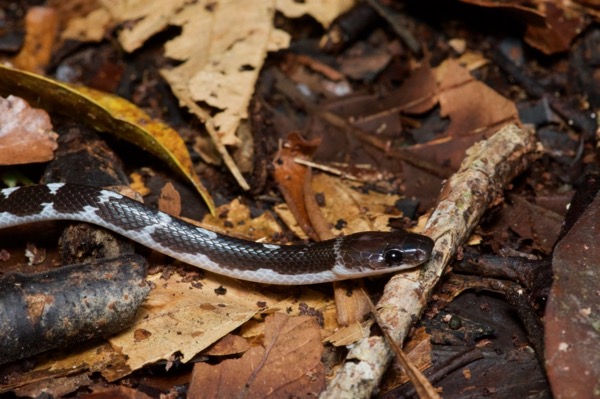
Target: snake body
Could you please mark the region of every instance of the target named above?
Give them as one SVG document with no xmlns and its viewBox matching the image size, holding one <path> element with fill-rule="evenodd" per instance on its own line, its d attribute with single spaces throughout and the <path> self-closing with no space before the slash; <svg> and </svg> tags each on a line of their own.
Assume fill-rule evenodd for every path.
<svg viewBox="0 0 600 399">
<path fill-rule="evenodd" d="M 326 241 L 301 245 L 276 245 L 243 240 L 216 233 L 190 224 L 111 191 L 94 187 L 70 184 L 55 183 L 53 184 L 20 187 L 0 190 L 0 229 L 22 224 L 52 220 L 73 220 L 91 223 L 113 231 L 152 249 L 194 266 L 219 274 L 243 280 L 280 285 L 298 285 L 329 282 L 393 272 L 414 267 L 428 260 L 433 248 L 433 241 L 428 237 L 403 231 L 393 232 L 370 232 L 358 233 Z"/>
</svg>

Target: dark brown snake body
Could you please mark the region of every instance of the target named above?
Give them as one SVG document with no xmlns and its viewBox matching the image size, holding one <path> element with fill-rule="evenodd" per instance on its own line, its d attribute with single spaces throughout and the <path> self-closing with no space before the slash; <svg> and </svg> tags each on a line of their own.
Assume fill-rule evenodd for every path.
<svg viewBox="0 0 600 399">
<path fill-rule="evenodd" d="M 230 237 L 197 227 L 113 192 L 99 188 L 77 185 L 56 183 L 45 185 L 30 186 L 0 190 L 0 229 L 28 223 L 52 220 L 72 220 L 88 222 L 111 230 L 152 249 L 194 266 L 216 273 L 243 280 L 280 285 L 298 285 L 329 282 L 393 272 L 414 267 L 428 260 L 433 248 L 433 241 L 428 237 L 403 231 L 393 232 L 370 232 L 358 233 L 326 241 L 301 245 L 278 245 L 253 242 Z"/>
</svg>

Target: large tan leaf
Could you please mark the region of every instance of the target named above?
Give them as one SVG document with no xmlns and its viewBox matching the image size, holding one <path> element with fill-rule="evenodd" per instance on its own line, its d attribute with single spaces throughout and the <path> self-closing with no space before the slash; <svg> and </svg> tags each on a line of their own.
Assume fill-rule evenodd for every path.
<svg viewBox="0 0 600 399">
<path fill-rule="evenodd" d="M 182 361 L 187 362 L 196 354 L 241 325 L 262 309 L 256 304 L 270 302 L 267 297 L 248 290 L 243 283 L 213 275 L 196 283 L 182 281 L 181 277 L 175 275 L 165 281 L 161 275 L 150 276 L 148 280 L 155 284 L 156 288 L 151 292 L 138 316 L 136 324 L 109 340 L 112 345 L 128 357 L 127 364 L 133 370 L 162 359 L 169 359 L 172 354 L 180 351 L 183 355 Z"/>
<path fill-rule="evenodd" d="M 351 7 L 353 0 L 305 1 L 301 3 L 287 0 L 257 0 L 250 2 L 245 0 L 189 1 L 180 0 L 165 2 L 161 0 L 101 0 L 102 4 L 123 27 L 119 33 L 119 40 L 125 51 L 134 51 L 153 35 L 163 30 L 168 26 L 180 26 L 183 32 L 165 45 L 166 56 L 182 62 L 178 67 L 161 71 L 182 105 L 186 107 L 203 122 L 223 160 L 242 188 L 249 189 L 248 185 L 226 147 L 241 145 L 236 133 L 247 116 L 247 111 L 258 76 L 268 52 L 286 48 L 290 40 L 289 34 L 273 27 L 275 9 L 295 18 L 308 13 L 326 26 L 339 14 Z"/>
</svg>

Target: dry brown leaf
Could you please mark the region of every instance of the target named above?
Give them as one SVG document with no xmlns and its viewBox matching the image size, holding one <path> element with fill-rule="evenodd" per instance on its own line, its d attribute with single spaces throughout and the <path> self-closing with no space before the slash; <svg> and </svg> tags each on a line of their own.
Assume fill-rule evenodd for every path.
<svg viewBox="0 0 600 399">
<path fill-rule="evenodd" d="M 554 280 L 548 299 L 545 316 L 545 339 L 546 369 L 553 393 L 558 398 L 589 398 L 596 397 L 600 378 L 600 353 L 599 349 L 600 333 L 598 318 L 600 283 L 600 242 L 598 238 L 600 227 L 600 195 L 596 194 L 595 198 L 585 211 L 564 237 L 559 241 L 554 250 L 552 261 Z"/>
<path fill-rule="evenodd" d="M 447 136 L 456 137 L 470 135 L 476 133 L 495 132 L 501 126 L 511 123 L 519 123 L 517 108 L 514 102 L 504 97 L 483 83 L 477 80 L 470 75 L 467 69 L 461 66 L 455 60 L 447 60 L 438 68 L 440 112 L 441 116 L 448 116 L 451 121 L 445 133 Z"/>
<path fill-rule="evenodd" d="M 184 62 L 172 70 L 162 70 L 163 74 L 183 104 L 189 106 L 189 101 L 207 104 L 202 114 L 197 116 L 204 121 L 209 117 L 211 107 L 220 110 L 211 116 L 219 137 L 212 138 L 225 145 L 238 144 L 235 133 L 241 119 L 246 118 L 248 105 L 259 73 L 267 51 L 281 49 L 289 44 L 289 35 L 273 27 L 273 0 L 254 1 L 251 6 L 242 0 L 210 2 L 188 2 L 183 0 L 164 2 L 159 0 L 149 1 L 102 0 L 116 20 L 132 22 L 119 35 L 121 43 L 127 51 L 133 51 L 153 34 L 165 28 L 167 24 L 181 26 L 183 30 L 181 35 L 167 43 L 165 47 L 167 56 Z"/>
<path fill-rule="evenodd" d="M 264 313 L 284 312 L 290 316 L 303 316 L 307 315 L 317 317 L 321 326 L 321 335 L 324 340 L 337 331 L 341 327 L 337 322 L 335 304 L 330 294 L 304 287 L 299 287 L 290 291 L 290 287 L 285 287 L 284 291 L 276 289 L 271 292 L 262 292 L 271 298 L 275 299 L 275 292 L 284 293 L 275 304 L 270 305 L 268 309 L 265 309 Z M 265 323 L 255 320 L 251 320 L 241 327 L 240 335 L 249 339 L 255 339 L 265 333 L 264 332 Z"/>
<path fill-rule="evenodd" d="M 239 359 L 226 360 L 215 366 L 198 362 L 194 367 L 189 392 L 189 397 L 218 398 L 224 397 L 277 398 L 295 396 L 317 396 L 325 385 L 323 365 L 320 360 L 323 350 L 319 327 L 314 317 L 289 317 L 280 312 L 266 318 L 265 336 L 263 344 L 248 351 Z"/>
<path fill-rule="evenodd" d="M 101 0 L 114 19 L 124 26 L 119 35 L 120 42 L 127 51 L 132 51 L 139 47 L 152 35 L 162 30 L 168 25 L 181 26 L 182 34 L 166 44 L 166 56 L 183 62 L 173 69 L 161 71 L 182 105 L 188 107 L 205 125 L 225 163 L 242 188 L 249 189 L 248 185 L 225 146 L 239 144 L 239 138 L 235 135 L 242 120 L 247 119 L 247 109 L 260 71 L 268 51 L 275 51 L 288 46 L 290 39 L 288 34 L 273 27 L 273 18 L 277 2 L 273 0 L 260 0 L 252 2 L 250 7 L 244 0 L 187 2 L 183 0 L 164 2 L 160 0 L 145 1 Z M 335 2 L 307 1 L 299 7 L 294 2 L 282 1 L 281 5 L 288 13 L 300 15 L 308 12 L 326 24 L 352 5 L 352 0 L 339 0 Z"/>
<path fill-rule="evenodd" d="M 161 72 L 182 104 L 187 107 L 203 122 L 224 162 L 243 189 L 249 189 L 248 185 L 225 146 L 239 143 L 236 132 L 241 121 L 246 118 L 248 105 L 254 91 L 254 87 L 267 52 L 287 47 L 290 35 L 272 27 L 273 11 L 272 2 L 268 0 L 261 0 L 252 3 L 250 8 L 244 1 L 234 1 L 226 3 L 217 3 L 215 7 L 207 9 L 202 3 L 191 4 L 179 13 L 173 21 L 183 26 L 183 34 L 165 45 L 167 56 L 184 61 L 178 67 Z M 243 13 L 238 11 L 244 9 Z"/>
<path fill-rule="evenodd" d="M 524 2 L 514 1 L 501 2 L 486 0 L 461 0 L 462 2 L 474 4 L 478 6 L 499 9 L 509 10 L 510 14 L 506 12 L 507 16 L 512 15 L 524 21 L 527 27 L 524 40 L 530 45 L 547 54 L 552 54 L 568 50 L 573 39 L 589 25 L 590 19 L 585 15 L 598 15 L 596 11 L 591 8 L 582 7 L 578 2 L 562 1 L 544 1 L 534 2 L 524 5 Z"/>
<path fill-rule="evenodd" d="M 424 327 L 420 327 L 415 331 L 405 343 L 403 350 L 407 355 L 411 362 L 422 372 L 432 366 L 432 346 L 430 336 Z M 394 373 L 390 373 L 394 376 L 387 380 L 381 389 L 384 392 L 388 391 L 409 381 L 409 378 L 404 370 L 398 370 Z M 395 369 L 399 368 L 396 364 Z"/>
<path fill-rule="evenodd" d="M 396 109 L 411 114 L 416 114 L 423 113 L 433 108 L 438 103 L 438 87 L 433 70 L 426 60 L 422 65 L 415 69 L 398 90 L 384 100 L 384 108 Z"/>
<path fill-rule="evenodd" d="M 181 198 L 179 192 L 175 188 L 172 183 L 169 182 L 162 187 L 159 197 L 158 204 L 159 210 L 173 216 L 180 217 L 181 213 Z"/>
<path fill-rule="evenodd" d="M 168 359 L 176 352 L 182 352 L 182 362 L 188 362 L 192 357 L 247 321 L 263 308 L 259 304 L 270 304 L 274 302 L 260 293 L 250 291 L 243 283 L 215 275 L 210 274 L 196 284 L 182 281 L 180 277 L 174 276 L 164 281 L 160 275 L 149 276 L 148 280 L 156 284 L 156 288 L 152 290 L 138 315 L 137 322 L 126 330 L 110 339 L 110 343 L 122 353 L 128 356 L 127 364 L 133 370 L 162 359 Z M 216 293 L 219 288 L 225 291 L 224 296 Z"/>
<path fill-rule="evenodd" d="M 320 209 L 329 223 L 335 227 L 334 232 L 348 234 L 364 231 L 390 231 L 388 223 L 390 217 L 401 217 L 400 213 L 391 215 L 387 213 L 390 209 L 395 209 L 395 202 L 402 197 L 395 195 L 382 194 L 372 191 L 366 193 L 359 190 L 360 184 L 324 174 L 315 174 L 312 181 L 312 188 L 314 192 L 324 197 L 325 206 Z M 274 209 L 277 213 L 293 232 L 299 236 L 303 235 L 286 205 L 279 205 Z"/>
<path fill-rule="evenodd" d="M 423 158 L 432 164 L 441 165 L 447 165 L 449 170 L 457 170 L 461 163 L 467 148 L 479 141 L 487 138 L 502 126 L 512 123 L 520 124 L 517 108 L 514 102 L 504 97 L 483 83 L 472 77 L 466 68 L 460 66 L 456 60 L 446 60 L 436 70 L 439 90 L 440 115 L 450 119 L 450 124 L 441 138 L 426 143 L 413 146 L 408 150 L 411 154 Z"/>
<path fill-rule="evenodd" d="M 289 18 L 296 18 L 305 15 L 310 15 L 325 27 L 329 27 L 331 23 L 338 16 L 348 10 L 355 5 L 356 1 L 354 0 L 335 0 L 331 1 L 313 0 L 297 1 L 299 0 L 276 0 L 276 8 Z"/>
<path fill-rule="evenodd" d="M 170 22 L 170 18 L 188 2 L 187 0 L 173 0 L 169 1 L 153 0 L 100 0 L 101 3 L 112 16 L 118 22 L 132 21 L 119 32 L 119 41 L 126 51 L 131 52 L 142 46 L 147 39 L 166 28 Z"/>
<path fill-rule="evenodd" d="M 253 1 L 252 6 L 243 1 L 218 2 L 212 10 L 207 10 L 204 4 L 191 5 L 173 17 L 172 22 L 183 27 L 183 34 L 166 44 L 166 55 L 172 58 L 182 60 L 183 64 L 171 70 L 161 70 L 171 87 L 184 89 L 174 91 L 179 98 L 184 93 L 189 94 L 191 100 L 206 104 L 205 112 L 209 115 L 211 107 L 219 110 L 211 116 L 218 135 L 218 140 L 225 145 L 235 145 L 239 142 L 235 134 L 240 121 L 247 117 L 247 109 L 261 68 L 268 51 L 287 47 L 290 37 L 282 31 L 276 30 L 272 25 L 274 9 L 270 0 Z M 207 115 L 198 115 L 204 121 Z"/>
<path fill-rule="evenodd" d="M 84 42 L 98 42 L 104 39 L 107 32 L 112 26 L 114 22 L 109 12 L 103 8 L 99 8 L 82 17 L 70 19 L 66 27 L 61 33 L 61 40 L 69 39 Z"/>
<path fill-rule="evenodd" d="M 467 70 L 472 71 L 476 70 L 489 63 L 489 60 L 483 56 L 480 52 L 472 51 L 467 51 L 460 56 L 457 60 L 460 65 L 464 66 Z"/>
<path fill-rule="evenodd" d="M 131 372 L 125 364 L 125 357 L 113 349 L 108 343 L 92 346 L 86 345 L 75 352 L 66 354 L 60 351 L 50 356 L 46 356 L 32 369 L 28 371 L 20 373 L 14 373 L 8 376 L 0 388 L 0 393 L 8 392 L 18 387 L 26 387 L 31 384 L 35 385 L 47 382 L 49 386 L 50 381 L 60 380 L 62 377 L 78 375 L 76 373 L 89 374 L 96 372 L 101 372 L 104 377 L 109 381 L 113 381 Z"/>
<path fill-rule="evenodd" d="M 54 156 L 54 151 L 58 146 L 56 142 L 58 135 L 52 131 L 52 126 L 49 116 L 44 110 L 31 108 L 27 102 L 20 98 L 12 96 L 5 98 L 0 97 L 0 165 L 11 165 L 50 161 Z"/>
<path fill-rule="evenodd" d="M 273 216 L 270 212 L 265 212 L 258 217 L 252 218 L 250 213 L 250 209 L 238 199 L 234 199 L 231 203 L 222 205 L 216 209 L 216 216 L 206 215 L 202 222 L 202 226 L 211 230 L 225 234 L 253 240 L 257 240 L 271 237 L 282 232 L 281 228 Z"/>
<path fill-rule="evenodd" d="M 319 236 L 312 225 L 310 216 L 305 201 L 305 185 L 310 174 L 309 170 L 306 166 L 298 164 L 293 159 L 298 158 L 308 160 L 317 149 L 321 141 L 319 138 L 308 141 L 304 140 L 298 133 L 291 133 L 273 161 L 274 173 L 274 177 L 283 196 L 287 205 L 294 217 L 296 224 L 301 227 L 302 232 L 314 240 L 319 240 Z"/>
<path fill-rule="evenodd" d="M 207 356 L 226 356 L 238 354 L 245 352 L 250 349 L 250 345 L 247 340 L 237 335 L 228 334 L 210 347 L 201 353 Z"/>
<path fill-rule="evenodd" d="M 34 398 L 43 396 L 54 397 L 64 397 L 76 391 L 81 387 L 93 384 L 93 382 L 86 373 L 73 376 L 65 376 L 56 378 L 33 381 L 31 384 L 15 389 L 14 394 L 18 397 L 27 397 Z"/>
<path fill-rule="evenodd" d="M 362 322 L 354 322 L 345 327 L 340 328 L 333 334 L 325 338 L 324 342 L 328 342 L 334 346 L 346 346 L 355 343 L 361 339 L 365 338 L 370 335 L 370 330 L 374 320 L 369 319 L 369 320 Z"/>
<path fill-rule="evenodd" d="M 13 58 L 12 65 L 17 68 L 36 73 L 42 74 L 50 59 L 54 43 L 57 33 L 57 24 L 58 24 L 56 12 L 53 8 L 47 7 L 32 7 L 28 9 L 25 19 L 25 28 L 27 33 L 25 37 L 24 43 L 19 53 Z"/>
<path fill-rule="evenodd" d="M 112 386 L 99 388 L 96 386 L 94 386 L 93 393 L 87 394 L 81 394 L 77 396 L 82 399 L 151 399 L 154 397 L 149 395 L 138 389 L 133 388 L 123 385 L 118 386 Z"/>
</svg>

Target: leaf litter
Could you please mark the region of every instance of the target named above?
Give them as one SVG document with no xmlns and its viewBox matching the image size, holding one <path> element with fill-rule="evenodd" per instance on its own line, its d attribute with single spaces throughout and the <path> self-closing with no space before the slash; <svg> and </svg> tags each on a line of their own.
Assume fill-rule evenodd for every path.
<svg viewBox="0 0 600 399">
<path fill-rule="evenodd" d="M 385 98 L 395 100 L 396 104 L 386 105 L 374 113 L 357 119 L 356 125 L 360 129 L 366 129 L 370 121 L 379 121 L 384 119 L 376 119 L 382 112 L 390 114 L 399 111 L 404 115 L 418 114 L 430 111 L 439 101 L 441 114 L 448 117 L 450 124 L 443 129 L 437 140 L 411 148 L 407 151 L 414 151 L 417 157 L 426 157 L 429 152 L 433 152 L 434 156 L 428 162 L 443 165 L 450 170 L 456 170 L 462 158 L 462 154 L 471 143 L 487 136 L 497 130 L 499 126 L 510 121 L 519 122 L 514 103 L 467 74 L 466 70 L 453 61 L 449 61 L 434 69 L 426 65 L 422 68 L 413 70 L 412 77 L 414 81 L 410 82 L 411 76 L 406 82 L 406 86 L 401 88 L 395 99 L 391 96 Z M 248 103 L 266 52 L 265 49 L 285 48 L 285 35 L 274 34 L 268 38 L 263 31 L 258 48 L 259 57 L 250 57 L 246 63 L 240 63 L 238 59 L 232 65 L 225 64 L 229 69 L 215 70 L 224 74 L 235 74 L 236 65 L 239 72 L 252 72 L 243 75 L 254 77 L 248 81 L 236 76 L 223 80 L 209 78 L 217 76 L 214 70 L 210 70 L 204 75 L 200 74 L 196 82 L 202 82 L 194 90 L 198 91 L 202 86 L 209 87 L 208 83 L 219 89 L 218 96 L 211 96 L 211 93 L 202 93 L 195 97 L 191 86 L 187 84 L 193 81 L 193 74 L 181 75 L 191 79 L 181 79 L 176 83 L 180 85 L 181 101 L 189 106 L 200 118 L 208 122 L 208 128 L 213 134 L 213 138 L 222 144 L 221 150 L 223 155 L 224 145 L 235 146 L 238 142 L 235 134 L 240 123 L 247 115 Z M 565 26 L 559 23 L 569 23 L 576 20 L 571 18 L 566 22 L 561 20 L 562 9 L 557 12 L 551 4 L 548 8 L 535 11 L 521 9 L 510 4 L 505 6 L 519 11 L 529 15 L 528 23 L 530 28 L 542 21 L 546 26 L 538 37 L 550 40 L 545 42 L 538 41 L 535 45 L 545 51 L 552 52 L 564 47 L 573 31 L 572 26 L 576 26 L 578 31 L 582 25 Z M 130 23 L 122 30 L 124 47 L 130 46 L 141 46 L 153 34 L 165 28 L 167 24 L 156 17 L 161 14 L 155 9 L 148 9 L 157 11 L 149 18 L 139 15 L 131 19 Z M 136 352 L 134 344 L 142 345 L 157 334 L 149 327 L 144 326 L 135 329 L 127 339 L 135 361 L 142 365 L 144 361 L 135 360 L 136 355 L 142 357 L 141 351 Z M 187 24 L 192 25 L 184 14 L 185 5 L 180 4 L 180 10 L 169 9 L 175 14 L 169 14 L 169 23 L 183 25 L 182 38 L 186 33 L 190 38 L 194 35 L 198 40 L 198 30 L 189 29 Z M 170 47 L 169 57 L 185 62 L 181 66 L 191 61 L 185 58 L 191 41 L 186 40 Z M 408 165 L 404 172 L 405 184 L 415 192 L 422 189 L 422 175 L 416 174 Z M 262 394 L 276 392 L 282 386 L 281 381 L 275 378 L 266 382 L 260 390 L 255 391 Z M 256 349 L 258 355 L 253 354 L 248 355 L 248 359 L 254 359 L 254 364 L 264 365 L 273 361 L 268 355 Z M 336 181 L 320 176 L 312 180 L 314 186 L 320 178 L 324 182 L 321 187 L 313 190 L 318 193 L 326 193 Z M 548 242 L 554 233 L 541 226 L 547 234 L 538 245 L 545 252 L 549 251 Z M 514 228 L 515 232 L 524 238 L 537 235 L 533 229 L 524 228 Z M 386 151 L 389 147 L 389 142 L 383 141 L 371 140 L 369 144 Z M 245 377 L 245 381 L 255 382 L 260 380 L 259 375 L 263 368 L 259 367 L 255 373 Z M 232 102 L 231 114 L 224 116 L 215 123 L 216 117 L 228 110 L 229 102 L 224 99 L 233 99 L 237 101 Z M 411 160 L 405 157 L 405 149 L 391 156 L 396 156 L 404 162 L 410 164 Z M 301 4 L 295 2 L 291 6 L 300 8 L 314 6 L 314 2 L 305 2 Z M 276 341 L 272 340 L 266 343 L 261 343 L 262 349 L 275 347 Z M 335 216 L 327 217 L 330 222 L 349 219 L 355 219 L 355 216 L 335 219 Z M 373 226 L 373 214 L 365 218 L 364 222 L 368 226 Z M 137 28 L 136 36 L 125 37 L 131 27 Z M 103 3 L 116 11 L 118 2 L 114 1 Z M 325 25 L 332 21 L 331 17 L 316 18 Z M 191 356 L 198 348 L 185 348 L 185 355 Z M 569 383 L 556 378 L 553 383 L 569 387 Z M 263 24 L 259 26 L 267 31 L 274 32 L 271 25 L 267 27 L 262 18 Z M 197 71 L 195 63 L 190 63 L 187 73 Z M 350 188 L 346 188 L 347 195 L 351 198 L 354 187 L 349 183 Z M 155 359 L 166 354 L 150 353 L 149 358 Z M 401 119 L 402 124 L 414 122 L 404 117 L 395 119 Z M 324 199 L 335 198 L 340 194 L 326 194 Z M 581 308 L 581 313 L 584 317 L 591 307 Z M 259 328 L 254 334 L 248 335 L 256 338 L 261 336 Z M 124 375 L 131 371 L 113 374 L 114 378 Z M 448 171 L 441 170 L 440 176 L 444 177 L 448 176 Z M 186 288 L 191 291 L 199 288 L 189 284 Z M 527 40 L 531 40 L 534 29 L 528 32 Z M 258 325 L 254 319 L 244 325 Z M 367 206 L 363 205 L 356 207 L 364 212 Z M 381 217 L 381 225 L 386 224 L 387 218 Z M 279 1 L 278 6 L 283 12 L 283 1 Z M 209 310 L 214 304 L 204 305 L 205 310 Z M 568 336 L 565 340 L 567 346 L 572 337 Z M 295 78 L 301 80 L 306 78 L 299 74 Z M 368 128 L 376 130 L 377 122 Z M 556 345 L 552 347 L 562 350 L 564 346 Z M 237 176 L 241 186 L 244 187 L 243 180 Z M 268 236 L 267 229 L 259 235 Z M 183 293 L 186 286 L 182 285 L 179 292 Z M 292 219 L 288 214 L 289 225 L 293 224 Z M 213 54 L 214 60 L 221 57 L 217 54 Z M 560 301 L 560 290 L 555 298 Z M 195 103 L 197 99 L 201 101 L 200 107 Z M 178 87 L 173 84 L 173 90 L 177 91 Z M 384 213 L 389 213 L 389 204 Z M 250 54 L 247 50 L 239 54 Z M 560 256 L 556 253 L 555 258 L 560 260 Z M 204 64 L 200 58 L 197 64 Z M 552 35 L 544 35 L 549 30 Z M 309 364 L 303 364 L 302 367 L 309 367 Z M 480 59 L 477 65 L 483 65 Z M 229 90 L 220 90 L 226 86 Z M 237 99 L 238 95 L 246 98 Z M 424 148 L 420 153 L 419 146 Z M 485 2 L 477 2 L 479 6 Z M 376 68 L 384 68 L 383 64 Z M 234 208 L 240 207 L 238 202 Z M 555 367 L 562 366 L 560 362 Z M 221 389 L 217 384 L 215 389 Z M 218 286 L 213 293 L 219 290 Z M 557 32 L 561 37 L 556 37 Z M 341 1 L 336 5 L 342 5 Z M 160 303 L 160 297 L 156 303 Z M 127 15 L 123 12 L 121 16 Z M 241 350 L 236 353 L 245 352 Z M 229 57 L 234 58 L 230 53 Z M 193 331 L 194 327 L 188 330 Z"/>
</svg>

